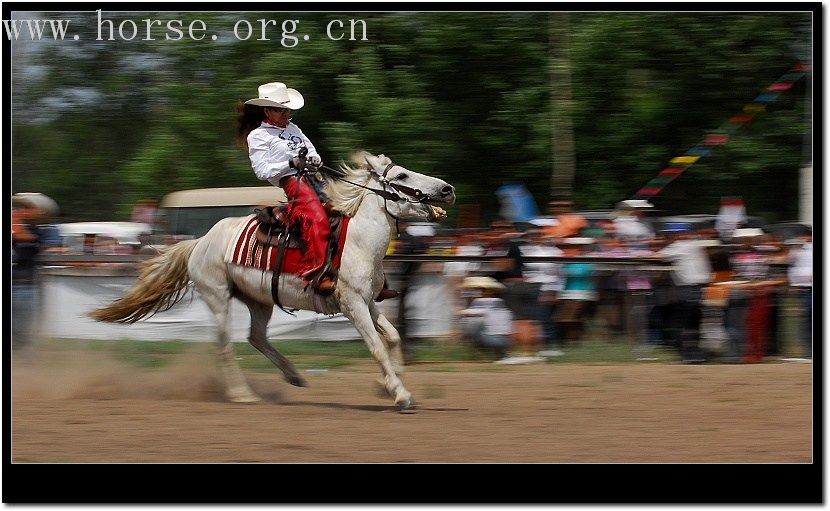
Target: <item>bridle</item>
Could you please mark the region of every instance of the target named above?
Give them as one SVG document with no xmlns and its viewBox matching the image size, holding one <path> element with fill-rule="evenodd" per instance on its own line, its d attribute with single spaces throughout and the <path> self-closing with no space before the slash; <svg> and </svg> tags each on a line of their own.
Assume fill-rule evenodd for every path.
<svg viewBox="0 0 830 511">
<path fill-rule="evenodd" d="M 391 213 L 388 208 L 388 201 L 399 202 L 403 201 L 413 204 L 425 203 L 431 199 L 431 196 L 418 189 L 391 182 L 387 177 L 388 172 L 397 165 L 393 163 L 389 163 L 382 172 L 375 170 L 373 166 L 369 162 L 369 170 L 383 186 L 383 189 L 378 189 L 352 182 L 342 177 L 342 173 L 327 166 L 321 166 L 320 168 L 326 170 L 333 178 L 367 190 L 383 198 L 384 198 L 384 207 L 386 214 L 395 219 L 396 225 L 396 231 L 399 235 L 399 218 Z M 388 187 L 395 191 L 388 190 L 387 187 Z"/>
</svg>

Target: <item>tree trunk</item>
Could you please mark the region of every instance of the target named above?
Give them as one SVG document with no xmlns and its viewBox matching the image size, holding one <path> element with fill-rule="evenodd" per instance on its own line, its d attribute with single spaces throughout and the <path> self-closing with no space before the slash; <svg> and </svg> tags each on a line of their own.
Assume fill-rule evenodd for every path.
<svg viewBox="0 0 830 511">
<path fill-rule="evenodd" d="M 575 164 L 573 130 L 571 119 L 572 100 L 571 89 L 571 74 L 569 56 L 569 12 L 551 12 L 549 16 L 551 103 L 550 107 L 552 154 L 551 199 L 568 200 L 572 198 Z"/>
</svg>

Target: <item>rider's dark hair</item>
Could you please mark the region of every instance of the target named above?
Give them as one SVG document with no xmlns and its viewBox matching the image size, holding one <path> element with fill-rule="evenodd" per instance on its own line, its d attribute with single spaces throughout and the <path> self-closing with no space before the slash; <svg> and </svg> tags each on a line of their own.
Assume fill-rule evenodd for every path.
<svg viewBox="0 0 830 511">
<path fill-rule="evenodd" d="M 265 118 L 264 109 L 262 106 L 247 104 L 240 102 L 237 105 L 236 136 L 236 140 L 238 144 L 248 150 L 247 137 L 255 128 L 259 127 Z"/>
</svg>

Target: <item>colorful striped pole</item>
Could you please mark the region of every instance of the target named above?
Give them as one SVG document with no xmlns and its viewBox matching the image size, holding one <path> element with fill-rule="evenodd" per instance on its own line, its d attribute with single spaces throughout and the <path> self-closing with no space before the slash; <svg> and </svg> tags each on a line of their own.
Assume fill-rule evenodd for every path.
<svg viewBox="0 0 830 511">
<path fill-rule="evenodd" d="M 715 131 L 705 136 L 703 140 L 683 154 L 672 159 L 669 166 L 661 170 L 657 176 L 651 180 L 637 192 L 633 198 L 638 199 L 645 199 L 656 196 L 671 182 L 702 158 L 711 154 L 714 147 L 722 146 L 728 143 L 730 139 L 730 135 L 752 120 L 755 115 L 764 112 L 767 104 L 776 100 L 782 92 L 789 91 L 796 82 L 804 76 L 810 69 L 810 65 L 799 62 L 777 80 L 748 104 L 744 106 L 741 112 L 734 115 L 725 123 Z"/>
</svg>

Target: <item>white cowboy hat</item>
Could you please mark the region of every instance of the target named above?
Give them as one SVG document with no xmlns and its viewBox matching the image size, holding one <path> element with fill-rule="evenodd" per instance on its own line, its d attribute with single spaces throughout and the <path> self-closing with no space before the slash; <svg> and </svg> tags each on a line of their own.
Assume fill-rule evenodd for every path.
<svg viewBox="0 0 830 511">
<path fill-rule="evenodd" d="M 281 108 L 287 108 L 293 110 L 297 110 L 303 107 L 304 103 L 304 98 L 296 89 L 288 88 L 284 83 L 278 82 L 270 82 L 262 85 L 258 87 L 258 91 L 259 97 L 248 100 L 244 103 L 260 106 L 265 106 Z"/>
</svg>

